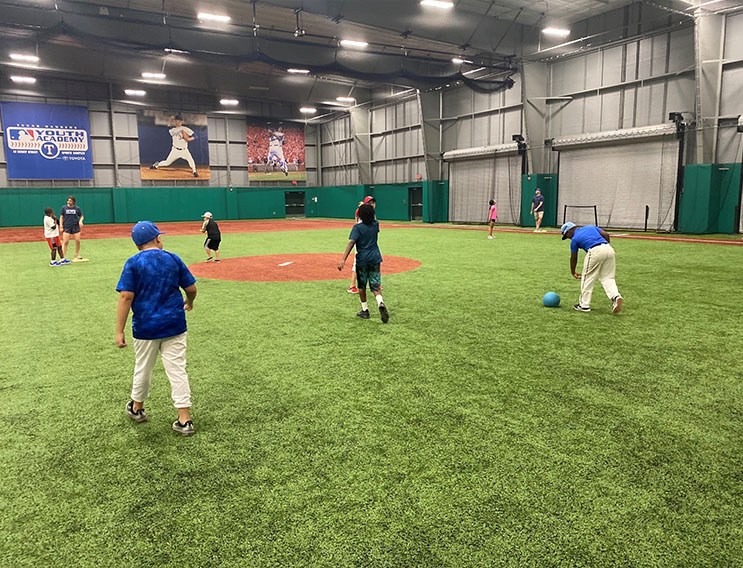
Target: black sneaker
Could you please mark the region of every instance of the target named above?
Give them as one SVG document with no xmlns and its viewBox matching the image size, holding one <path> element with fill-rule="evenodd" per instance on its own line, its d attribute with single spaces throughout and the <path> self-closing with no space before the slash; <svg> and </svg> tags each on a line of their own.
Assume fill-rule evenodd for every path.
<svg viewBox="0 0 743 568">
<path fill-rule="evenodd" d="M 212 262 L 214 261 L 213 257 L 208 257 L 205 262 Z"/>
<path fill-rule="evenodd" d="M 172 429 L 176 432 L 180 433 L 184 436 L 189 436 L 195 434 L 195 429 L 192 420 L 188 420 L 185 424 L 181 424 L 177 419 L 172 425 Z"/>
<path fill-rule="evenodd" d="M 592 308 L 588 307 L 584 307 L 579 304 L 576 304 L 573 306 L 574 310 L 581 312 L 590 312 Z"/>
<path fill-rule="evenodd" d="M 149 169 L 154 170 L 158 169 L 158 167 L 157 163 L 155 163 L 151 165 Z"/>
<path fill-rule="evenodd" d="M 368 309 L 367 310 L 363 310 L 359 311 L 356 315 L 358 315 L 356 316 L 362 319 L 370 319 L 370 314 Z"/>
<path fill-rule="evenodd" d="M 193 177 L 199 177 L 199 176 L 198 172 L 193 172 Z"/>
<path fill-rule="evenodd" d="M 131 399 L 126 405 L 126 413 L 129 418 L 138 423 L 140 423 L 148 420 L 148 417 L 145 412 L 143 407 L 136 411 L 133 410 L 133 402 Z"/>
<path fill-rule="evenodd" d="M 389 319 L 389 313 L 384 303 L 383 303 L 379 305 L 379 310 L 381 317 L 381 319 L 383 323 L 387 323 Z"/>
</svg>

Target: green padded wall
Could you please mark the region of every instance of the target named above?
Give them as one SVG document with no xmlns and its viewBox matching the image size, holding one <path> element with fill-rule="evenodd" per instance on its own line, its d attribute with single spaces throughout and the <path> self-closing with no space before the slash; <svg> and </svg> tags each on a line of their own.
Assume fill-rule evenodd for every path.
<svg viewBox="0 0 743 568">
<path fill-rule="evenodd" d="M 530 214 L 532 200 L 535 194 L 535 191 L 538 187 L 545 199 L 544 204 L 544 213 L 542 221 L 542 227 L 554 227 L 558 226 L 557 198 L 558 178 L 557 174 L 530 174 L 522 176 L 521 219 L 521 226 L 528 227 L 535 227 L 535 221 L 534 216 Z"/>
<path fill-rule="evenodd" d="M 737 232 L 737 221 L 736 212 L 739 205 L 741 169 L 740 164 L 698 164 L 686 166 L 684 172 L 684 186 L 679 205 L 679 232 L 696 234 L 725 233 L 731 234 Z"/>
</svg>

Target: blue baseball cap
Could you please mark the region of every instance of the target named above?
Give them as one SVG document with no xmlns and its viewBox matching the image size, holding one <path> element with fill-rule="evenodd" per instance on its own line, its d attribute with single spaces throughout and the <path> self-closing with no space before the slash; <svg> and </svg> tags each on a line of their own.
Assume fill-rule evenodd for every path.
<svg viewBox="0 0 743 568">
<path fill-rule="evenodd" d="M 562 240 L 564 240 L 567 238 L 566 233 L 571 229 L 577 226 L 576 225 L 576 224 L 572 222 L 566 222 L 561 226 Z"/>
<path fill-rule="evenodd" d="M 134 242 L 138 247 L 154 239 L 158 236 L 166 233 L 162 233 L 155 224 L 149 221 L 138 221 L 133 227 L 131 233 Z"/>
</svg>

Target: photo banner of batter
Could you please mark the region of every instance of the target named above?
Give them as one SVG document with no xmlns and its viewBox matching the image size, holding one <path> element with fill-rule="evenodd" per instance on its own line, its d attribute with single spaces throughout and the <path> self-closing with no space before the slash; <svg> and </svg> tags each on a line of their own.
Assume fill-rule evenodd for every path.
<svg viewBox="0 0 743 568">
<path fill-rule="evenodd" d="M 211 175 L 209 162 L 208 123 L 206 114 L 171 111 L 141 110 L 137 114 L 141 180 L 167 180 L 210 179 Z"/>
<path fill-rule="evenodd" d="M 268 121 L 264 119 L 247 119 L 247 152 L 249 179 L 253 181 L 306 181 L 307 177 L 305 165 L 305 131 L 303 125 L 290 122 L 274 121 Z"/>
</svg>

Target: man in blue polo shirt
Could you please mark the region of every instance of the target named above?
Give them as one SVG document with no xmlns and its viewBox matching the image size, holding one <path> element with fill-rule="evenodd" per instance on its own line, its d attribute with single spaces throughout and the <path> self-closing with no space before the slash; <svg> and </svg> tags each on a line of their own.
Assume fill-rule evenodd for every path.
<svg viewBox="0 0 743 568">
<path fill-rule="evenodd" d="M 622 310 L 623 300 L 615 281 L 615 272 L 616 266 L 614 249 L 610 244 L 610 235 L 600 228 L 594 225 L 578 226 L 571 222 L 566 222 L 561 226 L 562 240 L 571 239 L 570 247 L 571 251 L 570 264 L 571 275 L 575 278 L 581 280 L 581 290 L 579 303 L 574 305 L 575 310 L 583 312 L 589 312 L 593 288 L 597 279 L 601 283 L 607 295 L 612 302 L 612 313 L 616 315 Z M 576 273 L 578 249 L 583 249 L 586 253 L 584 258 L 583 273 Z"/>
</svg>

